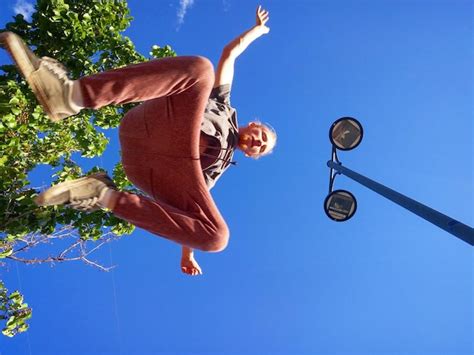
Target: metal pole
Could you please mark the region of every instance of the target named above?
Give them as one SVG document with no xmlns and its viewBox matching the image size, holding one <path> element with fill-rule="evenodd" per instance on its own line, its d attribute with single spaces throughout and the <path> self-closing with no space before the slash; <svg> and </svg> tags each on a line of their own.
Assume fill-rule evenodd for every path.
<svg viewBox="0 0 474 355">
<path fill-rule="evenodd" d="M 442 229 L 448 232 L 469 244 L 474 246 L 474 228 L 468 226 L 427 206 L 416 201 L 387 187 L 372 180 L 349 169 L 331 160 L 327 162 L 327 166 L 345 175 L 395 203 L 405 208 Z"/>
</svg>

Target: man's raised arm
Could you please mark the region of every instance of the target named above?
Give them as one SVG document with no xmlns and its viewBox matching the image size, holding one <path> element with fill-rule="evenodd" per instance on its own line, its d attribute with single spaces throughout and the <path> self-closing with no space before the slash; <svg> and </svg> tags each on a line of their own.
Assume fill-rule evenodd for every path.
<svg viewBox="0 0 474 355">
<path fill-rule="evenodd" d="M 269 19 L 269 12 L 258 6 L 256 13 L 256 25 L 236 38 L 224 47 L 215 76 L 215 82 L 214 87 L 227 84 L 231 85 L 233 80 L 235 59 L 244 52 L 247 47 L 255 40 L 261 36 L 268 33 L 270 29 L 265 25 Z"/>
</svg>

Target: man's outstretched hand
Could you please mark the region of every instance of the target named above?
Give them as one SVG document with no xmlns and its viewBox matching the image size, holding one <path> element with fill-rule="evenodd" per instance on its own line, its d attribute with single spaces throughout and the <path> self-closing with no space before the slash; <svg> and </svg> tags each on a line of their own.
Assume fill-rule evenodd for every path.
<svg viewBox="0 0 474 355">
<path fill-rule="evenodd" d="M 271 30 L 265 25 L 269 19 L 269 13 L 268 11 L 264 9 L 259 5 L 256 11 L 256 26 L 257 26 L 262 29 L 261 30 L 263 34 L 266 34 Z"/>
<path fill-rule="evenodd" d="M 183 258 L 181 260 L 181 268 L 182 272 L 186 274 L 195 276 L 196 275 L 202 275 L 202 271 L 199 265 L 192 255 L 191 257 Z"/>
</svg>

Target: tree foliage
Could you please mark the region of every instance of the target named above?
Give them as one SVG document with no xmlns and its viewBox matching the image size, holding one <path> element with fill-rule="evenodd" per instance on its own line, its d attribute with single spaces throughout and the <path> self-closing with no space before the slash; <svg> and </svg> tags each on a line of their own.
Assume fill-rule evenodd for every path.
<svg viewBox="0 0 474 355">
<path fill-rule="evenodd" d="M 35 168 L 44 163 L 54 168 L 53 184 L 97 171 L 102 168 L 96 167 L 85 173 L 75 160 L 101 156 L 109 143 L 104 130 L 117 127 L 123 115 L 132 105 L 106 107 L 96 111 L 86 110 L 59 123 L 53 123 L 48 119 L 25 81 L 13 65 L 2 65 L 0 80 L 0 262 L 4 265 L 15 260 L 27 263 L 58 262 L 69 260 L 80 260 L 105 269 L 89 259 L 89 255 L 101 245 L 118 236 L 131 233 L 134 227 L 105 211 L 98 211 L 88 214 L 61 207 L 37 208 L 32 199 L 46 186 L 31 186 L 30 180 Z M 71 78 L 76 79 L 86 75 L 147 60 L 144 56 L 137 52 L 131 40 L 121 33 L 129 26 L 132 19 L 126 1 L 118 0 L 38 0 L 31 21 L 26 21 L 22 15 L 18 15 L 0 31 L 12 31 L 20 35 L 39 57 L 46 56 L 57 59 L 69 69 Z M 6 320 L 4 334 L 11 336 L 28 328 L 24 321 L 31 316 L 31 310 L 23 301 L 23 296 L 17 292 L 9 293 L 0 280 L 0 320 Z M 40 244 L 49 243 L 55 239 L 70 240 L 69 246 L 57 253 L 33 258 L 27 254 Z M 124 173 L 118 161 L 111 176 L 120 188 L 133 190 Z M 161 47 L 154 45 L 150 51 L 151 58 L 157 58 L 176 55 L 169 46 Z"/>
<path fill-rule="evenodd" d="M 6 323 L 2 333 L 7 336 L 12 337 L 18 333 L 26 331 L 29 325 L 25 322 L 31 317 L 32 311 L 27 304 L 23 302 L 23 296 L 17 291 L 13 292 L 9 294 L 2 281 L 0 281 L 0 320 L 6 321 Z"/>
</svg>

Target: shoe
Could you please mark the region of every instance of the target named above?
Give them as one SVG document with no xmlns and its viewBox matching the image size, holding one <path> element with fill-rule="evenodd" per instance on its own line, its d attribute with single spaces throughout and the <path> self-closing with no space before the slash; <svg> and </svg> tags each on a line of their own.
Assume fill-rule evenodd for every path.
<svg viewBox="0 0 474 355">
<path fill-rule="evenodd" d="M 64 205 L 82 211 L 94 211 L 100 209 L 99 202 L 108 188 L 116 190 L 116 186 L 106 173 L 101 172 L 77 179 L 63 182 L 53 186 L 36 197 L 33 201 L 39 206 Z"/>
<path fill-rule="evenodd" d="M 71 100 L 73 82 L 67 76 L 67 70 L 60 62 L 48 57 L 38 58 L 26 45 L 19 36 L 12 32 L 4 32 L 0 34 L 0 43 L 9 52 L 16 64 L 20 72 L 30 86 L 46 113 L 54 123 L 64 118 L 77 114 L 79 111 L 73 109 L 70 104 Z"/>
</svg>

